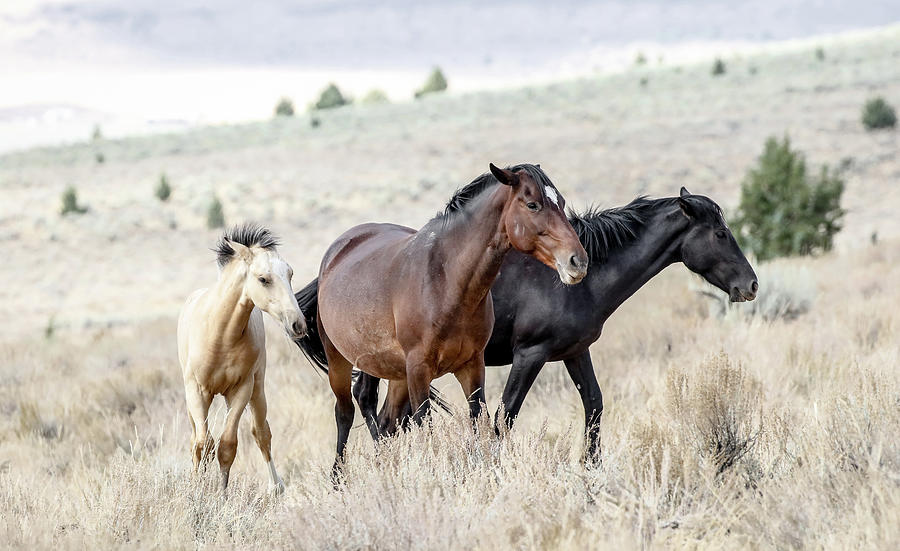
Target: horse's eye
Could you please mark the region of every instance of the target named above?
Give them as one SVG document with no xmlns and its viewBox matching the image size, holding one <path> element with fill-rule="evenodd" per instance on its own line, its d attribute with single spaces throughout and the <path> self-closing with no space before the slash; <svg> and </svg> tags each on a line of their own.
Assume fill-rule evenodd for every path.
<svg viewBox="0 0 900 551">
<path fill-rule="evenodd" d="M 725 239 L 726 237 L 726 232 L 723 230 L 717 230 L 715 234 L 718 239 Z"/>
<path fill-rule="evenodd" d="M 540 205 L 535 202 L 530 202 L 526 204 L 526 205 L 528 209 L 534 212 L 536 212 L 540 210 Z"/>
<path fill-rule="evenodd" d="M 269 280 L 267 278 L 263 277 L 259 277 L 258 280 L 262 285 L 267 285 L 269 284 Z"/>
</svg>

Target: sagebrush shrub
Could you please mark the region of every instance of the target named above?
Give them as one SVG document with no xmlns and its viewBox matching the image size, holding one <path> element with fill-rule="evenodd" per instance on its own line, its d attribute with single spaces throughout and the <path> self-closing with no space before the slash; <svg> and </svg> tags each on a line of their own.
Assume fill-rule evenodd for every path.
<svg viewBox="0 0 900 551">
<path fill-rule="evenodd" d="M 794 320 L 810 311 L 817 293 L 815 277 L 809 269 L 790 265 L 764 263 L 755 267 L 760 283 L 758 295 L 754 301 L 736 304 L 731 303 L 727 295 L 705 284 L 696 290 L 702 295 L 710 299 L 710 309 L 712 314 L 721 317 L 734 315 L 746 318 L 759 318 L 766 321 L 785 320 Z"/>
<path fill-rule="evenodd" d="M 711 72 L 713 76 L 719 76 L 725 74 L 726 70 L 725 63 L 721 59 L 717 58 L 714 62 L 713 67 Z"/>
<path fill-rule="evenodd" d="M 224 227 L 225 222 L 222 204 L 218 197 L 214 196 L 208 208 L 207 215 L 207 227 L 210 229 L 220 228 Z"/>
<path fill-rule="evenodd" d="M 761 409 L 762 399 L 761 384 L 741 367 L 733 365 L 728 356 L 722 353 L 704 362 L 695 371 L 673 366 L 669 371 L 666 384 L 666 404 L 669 414 L 675 421 L 683 438 L 703 457 L 715 466 L 716 473 L 720 474 L 732 467 L 752 450 L 762 430 Z"/>
<path fill-rule="evenodd" d="M 158 184 L 155 190 L 155 195 L 159 200 L 164 202 L 167 201 L 171 194 L 171 188 L 169 184 L 167 176 L 165 174 L 161 174 L 159 179 Z"/>
<path fill-rule="evenodd" d="M 61 198 L 62 203 L 61 212 L 60 210 L 61 215 L 74 214 L 82 214 L 87 212 L 87 208 L 78 204 L 77 191 L 74 186 L 69 186 L 64 191 Z"/>
<path fill-rule="evenodd" d="M 415 92 L 415 97 L 418 98 L 428 94 L 440 92 L 446 90 L 448 86 L 447 80 L 439 67 L 435 67 L 424 83 L 423 87 Z"/>
<path fill-rule="evenodd" d="M 295 111 L 293 103 L 291 99 L 286 97 L 282 97 L 278 102 L 275 108 L 275 116 L 286 116 L 288 117 L 293 116 Z"/>
<path fill-rule="evenodd" d="M 383 90 L 379 89 L 372 89 L 359 101 L 363 104 L 376 104 L 387 103 L 390 101 L 387 95 Z"/>
<path fill-rule="evenodd" d="M 816 254 L 831 249 L 834 236 L 840 231 L 845 211 L 839 206 L 845 184 L 839 171 L 831 171 L 824 165 L 817 176 L 807 174 L 805 158 L 802 153 L 791 149 L 789 139 L 786 135 L 781 143 L 772 136 L 766 141 L 763 153 L 759 158 L 757 166 L 751 169 L 742 183 L 741 196 L 737 214 L 733 221 L 734 234 L 741 246 L 755 254 L 760 261 L 780 256 Z"/>
<path fill-rule="evenodd" d="M 339 89 L 334 83 L 330 83 L 320 94 L 319 98 L 315 103 L 313 107 L 317 110 L 336 108 L 350 103 L 348 99 L 343 95 Z"/>
<path fill-rule="evenodd" d="M 862 123 L 867 130 L 872 130 L 890 128 L 895 127 L 897 120 L 896 113 L 893 107 L 886 102 L 882 96 L 868 100 L 865 104 L 862 111 Z"/>
</svg>

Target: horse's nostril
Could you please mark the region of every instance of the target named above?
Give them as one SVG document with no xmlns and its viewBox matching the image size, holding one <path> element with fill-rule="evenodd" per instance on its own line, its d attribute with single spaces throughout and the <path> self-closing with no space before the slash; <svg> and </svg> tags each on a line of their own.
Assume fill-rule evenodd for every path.
<svg viewBox="0 0 900 551">
<path fill-rule="evenodd" d="M 751 285 L 751 290 L 754 294 L 755 293 L 758 291 L 758 282 L 754 280 Z"/>
<path fill-rule="evenodd" d="M 292 328 L 295 334 L 300 334 L 304 332 L 305 328 L 303 322 L 299 320 L 297 320 L 292 324 Z"/>
<path fill-rule="evenodd" d="M 570 258 L 570 265 L 575 268 L 577 269 L 581 269 L 582 267 L 582 262 L 578 259 L 576 255 L 572 255 Z"/>
</svg>

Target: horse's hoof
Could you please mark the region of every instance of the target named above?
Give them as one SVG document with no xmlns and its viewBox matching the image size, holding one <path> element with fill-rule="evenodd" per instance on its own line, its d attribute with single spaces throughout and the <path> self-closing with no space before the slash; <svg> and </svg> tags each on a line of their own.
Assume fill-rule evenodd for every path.
<svg viewBox="0 0 900 551">
<path fill-rule="evenodd" d="M 270 485 L 270 491 L 277 496 L 279 496 L 283 494 L 285 490 L 285 486 L 283 480 L 279 477 L 275 482 L 275 483 Z"/>
</svg>

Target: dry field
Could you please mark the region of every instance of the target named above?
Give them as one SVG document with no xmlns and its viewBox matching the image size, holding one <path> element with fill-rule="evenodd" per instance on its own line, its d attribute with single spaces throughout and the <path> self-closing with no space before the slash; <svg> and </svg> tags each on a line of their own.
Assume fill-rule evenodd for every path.
<svg viewBox="0 0 900 551">
<path fill-rule="evenodd" d="M 415 103 L 344 109 L 321 115 L 318 129 L 306 117 L 173 135 L 76 145 L 0 157 L 0 237 L 6 260 L 0 267 L 0 311 L 7 321 L 0 342 L 0 545 L 19 548 L 461 548 L 855 548 L 888 549 L 900 545 L 900 240 L 898 132 L 864 133 L 858 122 L 860 105 L 877 93 L 900 105 L 900 30 L 893 28 L 839 41 L 823 41 L 827 59 L 820 63 L 806 47 L 728 61 L 728 74 L 713 80 L 708 66 L 639 68 L 624 74 L 519 90 L 437 98 Z M 386 220 L 418 225 L 439 209 L 455 187 L 484 171 L 488 163 L 540 162 L 574 206 L 623 203 L 638 193 L 673 195 L 681 184 L 733 207 L 741 177 L 768 135 L 788 132 L 813 164 L 851 158 L 845 202 L 850 212 L 836 252 L 817 259 L 787 259 L 758 267 L 762 301 L 767 288 L 806 304 L 795 318 L 752 316 L 742 304 L 719 316 L 685 268 L 671 267 L 616 312 L 592 352 L 605 400 L 602 466 L 588 469 L 580 463 L 581 403 L 560 365 L 549 364 L 538 379 L 516 427 L 503 440 L 482 429 L 476 436 L 462 416 L 436 415 L 430 427 L 410 431 L 375 448 L 361 422 L 351 434 L 345 482 L 336 492 L 329 478 L 335 432 L 329 386 L 274 327 L 269 334 L 268 392 L 275 459 L 288 487 L 280 499 L 268 494 L 266 472 L 248 430 L 242 432 L 228 497 L 216 492 L 217 474 L 190 475 L 189 432 L 175 350 L 174 320 L 183 297 L 216 276 L 211 247 L 217 233 L 204 229 L 206 205 L 213 192 L 223 200 L 227 220 L 257 219 L 284 237 L 283 255 L 294 265 L 296 288 L 313 276 L 324 248 L 340 231 L 359 221 Z M 59 194 L 73 183 L 90 212 L 80 217 L 58 217 Z M 492 415 L 508 369 L 492 369 L 487 390 Z M 168 175 L 175 191 L 167 204 L 151 195 L 161 171 Z M 441 380 L 445 394 L 461 402 L 457 384 Z M 221 427 L 225 406 L 213 405 L 214 425 Z"/>
</svg>

